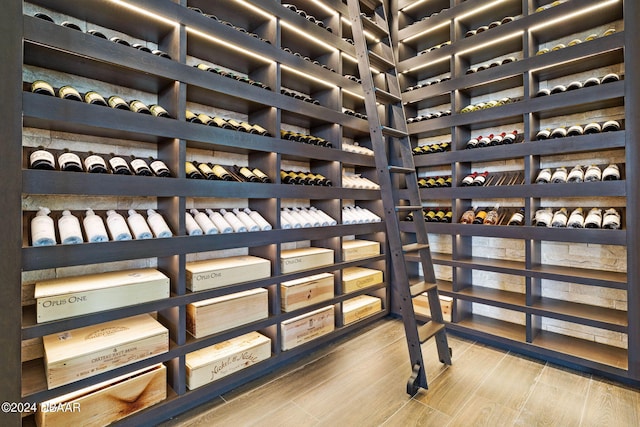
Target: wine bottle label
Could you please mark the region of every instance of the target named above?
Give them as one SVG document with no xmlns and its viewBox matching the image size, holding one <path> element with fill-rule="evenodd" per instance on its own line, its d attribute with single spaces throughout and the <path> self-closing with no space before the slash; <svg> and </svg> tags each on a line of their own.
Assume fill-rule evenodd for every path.
<svg viewBox="0 0 640 427">
<path fill-rule="evenodd" d="M 31 91 L 34 93 L 49 95 L 51 96 L 55 96 L 55 92 L 53 88 L 48 82 L 41 80 L 37 80 L 32 83 Z"/>
<path fill-rule="evenodd" d="M 74 154 L 76 153 L 67 152 L 60 155 L 58 159 L 61 169 L 64 169 L 70 166 L 75 165 L 81 168 L 82 163 L 78 155 Z"/>
<path fill-rule="evenodd" d="M 128 105 L 126 103 L 121 97 L 116 96 L 112 96 L 108 99 L 108 103 L 111 108 L 122 109 L 129 109 Z"/>
<path fill-rule="evenodd" d="M 107 168 L 105 160 L 100 156 L 96 155 L 91 155 L 87 157 L 86 157 L 84 161 L 85 166 L 87 170 L 91 170 L 95 168 L 96 167 L 101 167 L 105 169 Z"/>
<path fill-rule="evenodd" d="M 32 152 L 29 158 L 30 164 L 33 167 L 36 163 L 40 163 L 44 162 L 49 163 L 53 168 L 55 164 L 55 158 L 53 154 L 45 150 L 37 150 Z"/>
<path fill-rule="evenodd" d="M 520 212 L 515 212 L 511 217 L 508 223 L 510 225 L 514 225 L 523 223 L 524 219 L 524 215 Z"/>
<path fill-rule="evenodd" d="M 230 175 L 228 173 L 222 166 L 218 165 L 214 165 L 212 169 L 211 169 L 213 173 L 217 176 L 222 179 L 224 179 Z"/>
<path fill-rule="evenodd" d="M 539 172 L 539 173 L 536 179 L 536 183 L 546 183 L 550 182 L 551 178 L 551 173 L 550 169 L 544 169 Z"/>
<path fill-rule="evenodd" d="M 475 215 L 475 214 L 474 210 L 469 210 L 464 212 L 461 218 L 461 221 L 459 221 L 463 224 L 470 224 L 474 221 Z"/>
<path fill-rule="evenodd" d="M 137 173 L 141 171 L 142 170 L 148 169 L 148 166 L 144 160 L 140 159 L 134 159 L 132 160 L 131 161 L 131 165 L 135 172 Z"/>
<path fill-rule="evenodd" d="M 154 116 L 159 117 L 171 117 L 168 113 L 164 108 L 159 105 L 155 104 L 150 107 L 150 111 Z"/>
<path fill-rule="evenodd" d="M 130 109 L 136 113 L 151 114 L 151 112 L 147 106 L 139 100 L 135 100 L 130 103 Z"/>
<path fill-rule="evenodd" d="M 168 173 L 169 171 L 168 167 L 160 160 L 155 160 L 149 165 L 153 171 L 156 175 L 159 175 L 163 173 Z"/>
<path fill-rule="evenodd" d="M 252 171 L 255 175 L 262 179 L 267 178 L 265 179 L 269 179 L 269 177 L 257 168 L 254 168 Z"/>
<path fill-rule="evenodd" d="M 553 218 L 553 213 L 549 210 L 547 209 L 537 210 L 535 217 L 537 227 L 538 226 L 550 226 L 551 222 Z"/>
<path fill-rule="evenodd" d="M 118 169 L 123 168 L 129 169 L 128 165 L 126 161 L 120 157 L 111 157 L 113 158 L 109 159 L 109 163 L 114 170 Z"/>
<path fill-rule="evenodd" d="M 98 93 L 94 91 L 90 91 L 86 93 L 85 94 L 84 99 L 86 103 L 106 106 L 108 104 L 107 103 L 103 97 Z"/>
<path fill-rule="evenodd" d="M 205 163 L 201 163 L 199 164 L 198 165 L 198 169 L 206 176 L 213 174 L 213 170 Z M 190 163 L 188 163 L 187 166 L 187 173 L 195 171 L 195 167 Z"/>
<path fill-rule="evenodd" d="M 472 174 L 467 176 L 463 179 L 461 184 L 464 186 L 471 185 L 476 177 Z"/>
</svg>

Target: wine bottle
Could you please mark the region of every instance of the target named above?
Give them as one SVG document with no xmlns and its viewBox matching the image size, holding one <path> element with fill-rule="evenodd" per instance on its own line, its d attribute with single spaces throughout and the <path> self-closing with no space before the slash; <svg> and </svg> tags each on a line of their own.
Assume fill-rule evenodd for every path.
<svg viewBox="0 0 640 427">
<path fill-rule="evenodd" d="M 153 176 L 153 173 L 147 164 L 145 160 L 137 158 L 133 155 L 130 156 L 131 159 L 130 164 L 132 168 L 135 175 L 142 176 Z"/>
<path fill-rule="evenodd" d="M 58 159 L 58 163 L 60 167 L 60 170 L 64 171 L 83 172 L 82 163 L 80 157 L 76 154 L 71 152 L 66 148 L 65 148 L 63 153 L 59 155 Z"/>
<path fill-rule="evenodd" d="M 34 169 L 49 170 L 55 170 L 55 156 L 49 151 L 45 150 L 43 146 L 40 146 L 30 154 L 29 159 L 29 164 L 30 168 Z"/>
<path fill-rule="evenodd" d="M 231 174 L 222 166 L 218 164 L 208 164 L 211 168 L 212 172 L 217 178 L 217 179 L 225 181 L 233 181 L 235 180 Z"/>
<path fill-rule="evenodd" d="M 322 210 L 316 208 L 312 206 L 310 208 L 309 206 L 309 211 L 317 213 L 324 221 L 323 222 L 323 226 L 325 221 L 326 221 L 326 225 L 331 226 L 337 225 L 337 221 Z"/>
<path fill-rule="evenodd" d="M 475 212 L 477 208 L 473 207 L 462 214 L 460 221 L 461 224 L 471 224 L 474 222 L 475 218 Z"/>
<path fill-rule="evenodd" d="M 568 220 L 568 216 L 567 209 L 563 207 L 555 212 L 554 212 L 551 223 L 551 226 L 556 228 L 561 227 L 566 227 Z"/>
<path fill-rule="evenodd" d="M 35 17 L 52 23 L 56 23 L 55 22 L 49 15 L 39 12 L 32 15 Z"/>
<path fill-rule="evenodd" d="M 536 211 L 535 216 L 535 225 L 542 227 L 550 227 L 553 217 L 553 211 L 549 208 L 544 208 Z"/>
<path fill-rule="evenodd" d="M 262 181 L 260 182 L 267 183 L 271 183 L 272 181 L 269 177 L 258 168 L 254 168 L 250 171 Z"/>
<path fill-rule="evenodd" d="M 513 213 L 510 218 L 507 224 L 507 225 L 511 226 L 515 226 L 524 225 L 525 211 L 524 209 L 520 209 L 519 211 Z"/>
<path fill-rule="evenodd" d="M 226 120 L 220 117 L 214 116 L 209 124 L 211 126 L 219 127 L 219 128 L 235 130 L 240 130 L 237 126 L 232 123 L 231 120 Z"/>
<path fill-rule="evenodd" d="M 602 175 L 601 179 L 604 181 L 615 180 L 620 180 L 621 178 L 620 172 L 619 168 L 617 164 L 610 164 L 602 171 Z"/>
<path fill-rule="evenodd" d="M 55 91 L 53 87 L 47 82 L 43 80 L 35 80 L 31 86 L 31 92 L 38 94 L 46 95 L 51 96 L 55 96 Z"/>
<path fill-rule="evenodd" d="M 301 224 L 302 228 L 308 228 L 312 227 L 312 223 L 310 219 L 309 218 L 302 215 L 297 211 L 292 208 L 284 208 L 284 210 L 290 214 L 293 219 L 294 217 L 294 221 L 300 224 Z"/>
<path fill-rule="evenodd" d="M 305 212 L 305 213 L 313 218 L 315 222 L 317 222 L 319 226 L 328 226 L 329 224 L 325 216 L 321 215 L 318 210 L 312 210 L 309 208 L 304 207 L 306 208 L 300 208 L 300 210 Z"/>
<path fill-rule="evenodd" d="M 153 53 L 151 52 L 153 51 L 143 44 L 139 43 L 134 43 L 130 46 L 146 53 Z"/>
<path fill-rule="evenodd" d="M 130 43 L 125 40 L 115 36 L 113 38 L 112 36 L 109 40 L 115 43 L 123 45 L 129 47 L 131 46 Z"/>
<path fill-rule="evenodd" d="M 280 171 L 281 182 L 287 184 L 298 184 L 298 178 L 294 175 L 290 174 L 283 170 Z"/>
<path fill-rule="evenodd" d="M 549 168 L 545 168 L 541 170 L 540 171 L 535 180 L 536 185 L 537 184 L 543 184 L 548 183 L 551 181 L 552 173 L 551 175 L 551 170 Z"/>
<path fill-rule="evenodd" d="M 328 186 L 332 186 L 332 181 L 327 178 L 321 174 L 317 173 L 313 174 L 312 174 L 315 178 L 315 179 L 319 180 L 319 184 L 317 185 Z"/>
<path fill-rule="evenodd" d="M 191 208 L 190 212 L 199 228 L 201 229 L 204 234 L 208 235 L 217 234 L 219 230 L 218 229 L 209 216 L 205 213 L 201 212 L 194 208 Z"/>
<path fill-rule="evenodd" d="M 607 229 L 619 229 L 621 225 L 620 222 L 621 218 L 619 213 L 613 207 L 609 209 L 605 210 L 602 221 L 602 228 Z"/>
<path fill-rule="evenodd" d="M 602 132 L 604 132 L 619 131 L 621 128 L 619 122 L 615 120 L 610 120 L 603 123 L 602 128 Z"/>
<path fill-rule="evenodd" d="M 248 168 L 244 166 L 242 166 L 234 165 L 233 167 L 236 172 L 243 177 L 244 180 L 248 182 L 261 182 L 261 179 L 257 176 Z"/>
<path fill-rule="evenodd" d="M 603 76 L 600 82 L 602 84 L 614 82 L 619 81 L 620 78 L 618 74 L 614 73 L 610 73 L 604 76 Z"/>
<path fill-rule="evenodd" d="M 157 104 L 154 104 L 149 107 L 150 112 L 153 116 L 158 117 L 168 118 L 172 118 L 172 116 L 161 106 Z"/>
<path fill-rule="evenodd" d="M 193 217 L 189 212 L 185 212 L 185 225 L 187 233 L 190 236 L 198 236 L 203 234 L 203 232 Z"/>
<path fill-rule="evenodd" d="M 318 216 L 310 214 L 306 209 L 299 208 L 295 207 L 289 209 L 300 214 L 305 220 L 305 221 L 309 223 L 311 227 L 316 227 L 320 226 L 322 221 L 318 218 Z"/>
<path fill-rule="evenodd" d="M 601 228 L 602 222 L 602 213 L 601 209 L 597 208 L 592 208 L 587 215 L 584 222 L 584 228 Z"/>
<path fill-rule="evenodd" d="M 281 228 L 285 229 L 290 228 L 302 228 L 302 224 L 292 217 L 289 212 L 282 209 L 280 214 L 281 224 Z"/>
<path fill-rule="evenodd" d="M 226 234 L 229 233 L 233 233 L 234 229 L 229 223 L 219 212 L 215 212 L 210 209 L 206 209 L 205 211 L 220 233 Z"/>
<path fill-rule="evenodd" d="M 272 229 L 271 223 L 270 225 L 261 214 L 254 210 L 248 209 L 250 208 L 245 208 L 244 213 L 248 215 L 259 227 L 261 231 L 267 231 Z"/>
<path fill-rule="evenodd" d="M 551 130 L 549 129 L 543 129 L 539 131 L 538 131 L 536 135 L 536 140 L 548 140 L 551 134 Z"/>
<path fill-rule="evenodd" d="M 567 179 L 567 171 L 565 167 L 559 167 L 558 166 L 552 175 L 551 180 L 552 183 L 566 183 Z"/>
<path fill-rule="evenodd" d="M 172 233 L 168 225 L 162 215 L 158 213 L 152 209 L 147 209 L 147 219 L 148 223 L 156 238 L 165 238 L 172 237 Z"/>
<path fill-rule="evenodd" d="M 65 86 L 60 87 L 58 91 L 58 96 L 63 99 L 65 99 L 82 102 L 82 98 L 79 93 L 76 89 L 69 85 L 65 85 Z"/>
<path fill-rule="evenodd" d="M 573 167 L 569 173 L 567 178 L 567 182 L 572 183 L 579 183 L 583 181 L 584 179 L 584 172 L 581 166 L 577 165 Z"/>
<path fill-rule="evenodd" d="M 110 153 L 109 166 L 110 164 L 111 169 L 114 174 L 128 175 L 132 175 L 131 169 L 129 167 L 128 163 L 122 157 L 118 156 L 117 157 L 114 153 Z"/>
<path fill-rule="evenodd" d="M 438 188 L 445 187 L 446 187 L 446 178 L 442 176 L 440 176 L 435 180 L 434 187 Z"/>
<path fill-rule="evenodd" d="M 83 243 L 82 231 L 81 230 L 80 223 L 77 217 L 72 214 L 69 210 L 64 210 L 58 221 L 58 227 L 60 238 L 62 244 L 76 244 Z"/>
<path fill-rule="evenodd" d="M 127 222 L 130 228 L 135 239 L 149 239 L 153 237 L 153 235 L 146 221 L 142 215 L 138 213 L 133 209 L 128 209 L 128 215 Z"/>
<path fill-rule="evenodd" d="M 113 210 L 109 210 L 107 213 L 107 217 L 106 221 L 112 240 L 117 241 L 131 240 L 132 238 L 131 233 L 123 216 Z"/>
<path fill-rule="evenodd" d="M 123 98 L 113 95 L 115 96 L 110 96 L 107 101 L 109 106 L 114 109 L 129 110 L 129 106 Z"/>
<path fill-rule="evenodd" d="M 482 186 L 485 184 L 487 176 L 489 175 L 488 171 L 486 171 L 480 174 L 479 174 L 473 179 L 472 186 Z"/>
<path fill-rule="evenodd" d="M 602 173 L 600 169 L 597 165 L 590 165 L 585 172 L 584 179 L 585 182 L 589 182 L 600 181 L 602 178 Z"/>
<path fill-rule="evenodd" d="M 441 222 L 446 223 L 452 223 L 453 213 L 450 209 L 447 209 L 444 216 L 441 220 Z"/>
<path fill-rule="evenodd" d="M 90 104 L 92 104 L 102 106 L 108 106 L 107 102 L 102 95 L 95 91 L 89 91 L 84 94 L 84 99 L 85 103 Z"/>
<path fill-rule="evenodd" d="M 475 215 L 474 219 L 472 223 L 475 224 L 483 224 L 483 223 L 487 216 L 487 211 L 483 209 L 481 209 L 475 213 Z"/>
<path fill-rule="evenodd" d="M 31 234 L 32 244 L 34 247 L 56 245 L 56 239 L 54 221 L 50 216 L 49 218 L 50 210 L 45 207 L 40 207 L 35 217 L 31 221 L 30 225 L 31 227 Z"/>
<path fill-rule="evenodd" d="M 558 138 L 562 138 L 567 136 L 567 129 L 566 129 L 563 127 L 557 127 L 559 128 L 555 128 L 551 133 L 549 137 L 552 139 Z"/>
<path fill-rule="evenodd" d="M 602 129 L 600 124 L 595 122 L 594 122 L 587 124 L 583 129 L 583 134 L 587 135 L 588 134 L 592 134 L 601 133 Z"/>
<path fill-rule="evenodd" d="M 248 233 L 249 232 L 261 231 L 261 227 L 245 212 L 235 207 L 232 211 L 236 218 L 242 222 L 247 229 Z"/>
<path fill-rule="evenodd" d="M 478 175 L 477 171 L 472 173 L 468 175 L 461 181 L 461 186 L 468 186 L 472 185 L 475 179 Z"/>
<path fill-rule="evenodd" d="M 152 54 L 163 58 L 169 59 L 171 60 L 172 59 L 170 55 L 164 51 L 157 49 L 153 49 L 152 52 Z"/>
<path fill-rule="evenodd" d="M 498 223 L 499 217 L 499 213 L 498 211 L 499 207 L 497 204 L 495 207 L 487 212 L 482 224 L 487 225 L 497 225 Z"/>
<path fill-rule="evenodd" d="M 584 219 L 583 212 L 582 208 L 578 207 L 572 211 L 567 221 L 567 227 L 572 228 L 583 228 L 584 226 Z"/>
<path fill-rule="evenodd" d="M 158 159 L 154 159 L 153 157 L 149 157 L 149 166 L 155 175 L 159 177 L 171 177 L 171 173 L 169 169 L 163 161 Z"/>
<path fill-rule="evenodd" d="M 93 36 L 103 39 L 108 40 L 107 36 L 105 35 L 101 32 L 97 30 L 93 29 L 89 30 L 88 29 L 87 33 Z"/>
<path fill-rule="evenodd" d="M 194 166 L 196 162 L 191 162 L 187 161 L 185 164 L 185 173 L 187 178 L 192 179 L 203 179 L 206 177 L 201 172 L 198 167 Z M 207 174 L 207 179 L 210 179 L 208 175 Z M 200 163 L 198 166 L 201 165 Z"/>
<path fill-rule="evenodd" d="M 579 136 L 584 134 L 584 130 L 582 126 L 580 125 L 574 125 L 570 127 L 567 130 L 566 136 Z"/>
<path fill-rule="evenodd" d="M 87 241 L 92 243 L 97 242 L 106 242 L 109 240 L 105 226 L 103 221 L 101 217 L 95 214 L 92 209 L 87 209 L 83 220 L 83 224 L 85 232 L 87 239 Z"/>
<path fill-rule="evenodd" d="M 139 100 L 132 100 L 129 104 L 129 108 L 132 112 L 150 115 L 152 114 L 148 106 Z"/>
<path fill-rule="evenodd" d="M 231 212 L 229 212 L 225 209 L 220 209 L 219 212 L 224 218 L 233 228 L 234 232 L 247 232 L 248 230 L 246 226 Z"/>
<path fill-rule="evenodd" d="M 103 157 L 99 155 L 95 154 L 91 151 L 89 151 L 87 157 L 85 157 L 84 162 L 85 168 L 87 172 L 92 173 L 108 173 L 108 169 L 105 161 Z"/>
<path fill-rule="evenodd" d="M 185 117 L 188 122 L 193 123 L 200 124 L 204 124 L 197 114 L 195 114 L 189 110 L 186 110 Z"/>
</svg>

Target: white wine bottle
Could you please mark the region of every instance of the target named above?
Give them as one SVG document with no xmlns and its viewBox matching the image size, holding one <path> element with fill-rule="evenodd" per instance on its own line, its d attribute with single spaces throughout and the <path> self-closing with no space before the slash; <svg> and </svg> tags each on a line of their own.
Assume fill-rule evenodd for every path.
<svg viewBox="0 0 640 427">
<path fill-rule="evenodd" d="M 149 107 L 150 112 L 153 116 L 158 117 L 168 118 L 172 118 L 172 116 L 161 106 L 157 104 L 154 104 Z"/>
<path fill-rule="evenodd" d="M 247 232 L 248 230 L 246 226 L 231 212 L 230 212 L 225 209 L 220 209 L 219 212 L 224 218 L 233 228 L 234 232 L 238 233 L 241 232 Z"/>
<path fill-rule="evenodd" d="M 609 209 L 605 210 L 602 221 L 602 228 L 607 229 L 619 229 L 621 225 L 620 223 L 621 219 L 620 215 L 614 207 Z"/>
<path fill-rule="evenodd" d="M 229 223 L 219 212 L 215 212 L 210 209 L 206 209 L 205 211 L 209 216 L 211 220 L 215 225 L 219 231 L 219 232 L 224 234 L 229 233 L 234 233 L 234 228 Z"/>
<path fill-rule="evenodd" d="M 130 228 L 135 239 L 151 239 L 153 235 L 146 221 L 142 215 L 138 213 L 133 209 L 128 209 L 128 215 L 127 222 Z"/>
<path fill-rule="evenodd" d="M 551 182 L 554 183 L 566 183 L 567 179 L 567 171 L 565 167 L 558 167 L 554 172 L 551 178 Z"/>
<path fill-rule="evenodd" d="M 152 115 L 152 114 L 148 106 L 139 100 L 132 100 L 129 104 L 129 109 L 134 112 L 148 115 Z"/>
<path fill-rule="evenodd" d="M 247 231 L 251 232 L 260 231 L 260 226 L 245 212 L 237 208 L 233 208 L 233 212 L 237 219 L 238 219 L 247 227 Z"/>
<path fill-rule="evenodd" d="M 203 231 L 199 226 L 193 217 L 189 212 L 185 212 L 185 225 L 187 233 L 190 236 L 196 236 L 203 235 Z"/>
<path fill-rule="evenodd" d="M 258 212 L 254 210 L 248 209 L 250 208 L 245 208 L 244 211 L 260 228 L 261 231 L 267 231 L 272 229 L 272 227 L 266 219 Z"/>
<path fill-rule="evenodd" d="M 106 242 L 109 240 L 105 226 L 103 221 L 101 217 L 95 214 L 93 210 L 89 208 L 86 211 L 85 216 L 83 219 L 83 224 L 88 243 L 89 242 L 91 243 L 98 242 Z"/>
<path fill-rule="evenodd" d="M 36 247 L 41 246 L 45 246 L 56 245 L 56 241 L 54 221 L 50 216 L 49 218 L 50 210 L 45 207 L 39 207 L 39 210 L 31 222 L 31 231 L 32 245 Z"/>
<path fill-rule="evenodd" d="M 602 210 L 599 208 L 592 208 L 587 215 L 585 219 L 584 226 L 586 228 L 601 228 L 602 222 Z"/>
<path fill-rule="evenodd" d="M 567 222 L 567 227 L 572 228 L 583 228 L 584 226 L 584 220 L 583 209 L 579 207 L 573 210 L 570 215 Z"/>
<path fill-rule="evenodd" d="M 553 216 L 553 211 L 549 208 L 544 208 L 536 211 L 535 216 L 535 225 L 541 227 L 551 227 Z"/>
<path fill-rule="evenodd" d="M 50 152 L 46 150 L 43 146 L 40 146 L 30 154 L 29 159 L 29 164 L 30 168 L 34 169 L 49 170 L 55 170 L 55 156 Z"/>
<path fill-rule="evenodd" d="M 288 212 L 294 219 L 294 220 L 302 226 L 302 228 L 308 228 L 312 227 L 312 225 L 310 221 L 298 212 L 290 208 L 284 208 L 286 212 Z"/>
<path fill-rule="evenodd" d="M 569 173 L 567 178 L 567 182 L 572 183 L 579 183 L 583 181 L 584 179 L 584 172 L 581 166 L 579 165 L 575 165 Z"/>
<path fill-rule="evenodd" d="M 156 238 L 165 238 L 172 237 L 172 233 L 168 225 L 163 217 L 153 209 L 147 209 L 147 219 L 148 223 Z"/>
<path fill-rule="evenodd" d="M 130 156 L 131 160 L 130 163 L 135 175 L 142 176 L 153 176 L 153 173 L 144 159 L 138 158 L 133 155 Z"/>
<path fill-rule="evenodd" d="M 329 224 L 325 217 L 324 217 L 320 215 L 318 210 L 312 210 L 309 208 L 301 208 L 301 210 L 312 217 L 318 225 L 319 226 L 328 226 Z"/>
<path fill-rule="evenodd" d="M 95 154 L 91 151 L 89 151 L 88 156 L 84 158 L 84 163 L 86 171 L 90 173 L 108 173 L 108 169 L 105 160 L 100 156 Z"/>
<path fill-rule="evenodd" d="M 123 98 L 113 95 L 115 96 L 110 96 L 107 101 L 109 106 L 114 109 L 129 110 L 129 106 Z"/>
<path fill-rule="evenodd" d="M 200 164 L 196 167 L 196 162 L 191 162 L 187 161 L 185 164 L 185 169 L 186 177 L 190 179 L 204 179 L 205 175 L 203 175 L 204 171 L 200 170 L 200 166 L 205 164 Z M 207 179 L 209 179 L 209 175 L 207 175 L 206 174 Z"/>
<path fill-rule="evenodd" d="M 31 86 L 31 92 L 38 94 L 41 94 L 49 96 L 55 96 L 55 91 L 53 87 L 47 82 L 43 80 L 35 80 Z"/>
<path fill-rule="evenodd" d="M 511 226 L 515 226 L 524 225 L 525 211 L 524 209 L 520 209 L 519 211 L 513 213 L 508 222 L 507 225 Z"/>
<path fill-rule="evenodd" d="M 85 103 L 90 104 L 92 104 L 102 106 L 108 106 L 108 104 L 102 95 L 95 91 L 89 91 L 84 94 L 84 99 Z"/>
<path fill-rule="evenodd" d="M 63 99 L 65 99 L 82 102 L 83 100 L 79 93 L 76 89 L 69 85 L 65 85 L 65 86 L 60 87 L 58 91 L 58 96 Z"/>
<path fill-rule="evenodd" d="M 321 222 L 315 216 L 311 215 L 306 211 L 298 208 L 294 207 L 290 209 L 299 214 L 305 219 L 305 221 L 309 223 L 311 227 L 317 227 L 321 225 Z"/>
<path fill-rule="evenodd" d="M 72 214 L 69 210 L 64 210 L 61 217 L 58 221 L 58 228 L 62 245 L 63 244 L 76 244 L 83 243 L 82 231 L 81 230 L 80 223 L 77 217 Z"/>
<path fill-rule="evenodd" d="M 107 211 L 107 216 L 106 221 L 109 232 L 113 241 L 119 241 L 132 240 L 132 236 L 130 231 L 124 218 L 122 215 L 113 210 Z"/>
<path fill-rule="evenodd" d="M 171 173 L 169 169 L 165 163 L 161 160 L 152 158 L 154 157 L 149 157 L 149 166 L 155 175 L 159 177 L 171 177 Z"/>
<path fill-rule="evenodd" d="M 132 175 L 131 169 L 129 167 L 128 163 L 122 157 L 118 156 L 117 157 L 114 153 L 110 153 L 109 164 L 114 174 L 128 175 Z"/>
<path fill-rule="evenodd" d="M 563 207 L 555 212 L 554 212 L 551 223 L 551 226 L 556 228 L 561 227 L 567 227 L 568 217 L 567 209 Z"/>
<path fill-rule="evenodd" d="M 292 216 L 288 211 L 283 208 L 281 211 L 281 222 L 288 223 L 291 228 L 302 228 L 302 223 Z M 281 228 L 285 228 L 284 226 Z"/>
<path fill-rule="evenodd" d="M 65 148 L 63 153 L 58 157 L 58 163 L 62 171 L 66 171 L 81 172 L 83 171 L 82 163 L 79 156 Z"/>
<path fill-rule="evenodd" d="M 218 234 L 218 229 L 206 213 L 201 212 L 194 208 L 192 208 L 190 212 L 200 229 L 207 235 Z"/>
<path fill-rule="evenodd" d="M 602 172 L 602 180 L 604 181 L 615 180 L 620 180 L 621 178 L 620 172 L 619 168 L 617 164 L 609 164 Z"/>
<path fill-rule="evenodd" d="M 322 210 L 316 208 L 312 206 L 308 209 L 311 211 L 318 213 L 318 215 L 326 221 L 328 226 L 330 226 L 337 225 L 337 221 Z"/>
</svg>

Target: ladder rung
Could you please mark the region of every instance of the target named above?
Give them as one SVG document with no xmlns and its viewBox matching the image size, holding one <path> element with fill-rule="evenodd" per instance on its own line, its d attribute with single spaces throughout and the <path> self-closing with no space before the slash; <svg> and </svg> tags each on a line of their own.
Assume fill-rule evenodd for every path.
<svg viewBox="0 0 640 427">
<path fill-rule="evenodd" d="M 422 249 L 427 249 L 429 248 L 429 244 L 421 243 L 410 243 L 412 244 L 407 244 L 402 246 L 402 248 L 405 253 L 418 251 Z"/>
<path fill-rule="evenodd" d="M 415 297 L 423 293 L 431 291 L 438 288 L 436 283 L 431 283 L 423 281 L 411 285 L 410 286 L 410 293 L 411 297 Z"/>
<path fill-rule="evenodd" d="M 429 321 L 429 322 L 425 324 L 418 327 L 418 335 L 420 343 L 424 343 L 431 338 L 437 334 L 445 329 L 445 324 L 439 323 L 433 321 Z"/>
<path fill-rule="evenodd" d="M 391 137 L 400 138 L 407 137 L 408 133 L 404 131 L 393 128 L 386 126 L 381 126 L 381 131 L 383 135 Z"/>
<path fill-rule="evenodd" d="M 395 63 L 391 60 L 386 59 L 380 55 L 370 50 L 368 52 L 371 65 L 375 68 L 379 69 L 379 71 L 384 72 L 391 69 L 395 69 Z"/>
<path fill-rule="evenodd" d="M 424 208 L 421 206 L 405 205 L 401 205 L 403 206 L 396 206 L 395 208 L 396 212 L 403 212 L 420 211 Z"/>
<path fill-rule="evenodd" d="M 375 88 L 375 90 L 376 98 L 382 103 L 390 104 L 391 103 L 398 103 L 402 102 L 402 98 L 384 90 L 377 88 Z"/>
<path fill-rule="evenodd" d="M 416 172 L 415 168 L 411 168 L 391 165 L 392 166 L 388 166 L 388 169 L 390 173 L 396 173 L 409 174 L 414 173 Z"/>
</svg>

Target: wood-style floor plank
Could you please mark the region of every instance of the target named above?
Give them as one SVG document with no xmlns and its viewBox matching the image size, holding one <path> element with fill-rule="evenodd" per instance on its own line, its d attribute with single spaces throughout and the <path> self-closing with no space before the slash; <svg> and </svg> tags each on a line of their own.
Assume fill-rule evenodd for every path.
<svg viewBox="0 0 640 427">
<path fill-rule="evenodd" d="M 568 391 L 565 387 L 553 386 L 538 382 L 534 388 L 531 395 L 525 404 L 517 420 L 515 425 L 524 427 L 535 426 L 548 426 L 579 427 L 584 407 L 585 396 Z"/>
<path fill-rule="evenodd" d="M 640 426 L 640 392 L 626 387 L 614 384 L 604 380 L 598 381 L 592 381 L 586 401 L 586 409 L 583 417 L 582 426 L 587 427 L 616 426 Z"/>
<path fill-rule="evenodd" d="M 452 418 L 444 413 L 440 412 L 435 409 L 413 399 L 411 399 L 398 411 L 391 416 L 383 425 L 383 427 L 441 427 L 447 425 Z"/>
<path fill-rule="evenodd" d="M 476 394 L 471 394 L 464 405 L 447 426 L 448 427 L 466 427 L 470 426 L 479 427 L 512 426 L 518 414 L 518 412 L 498 402 L 494 399 L 490 399 Z"/>
</svg>

